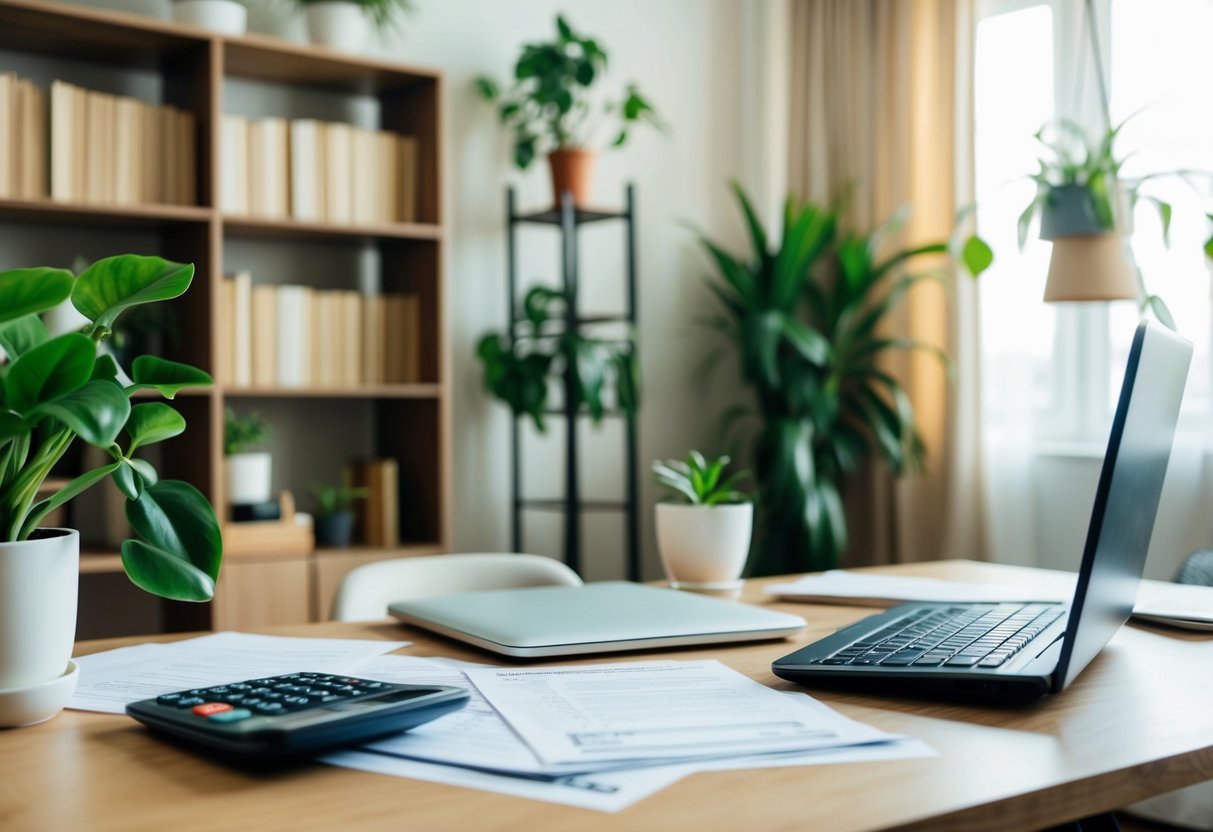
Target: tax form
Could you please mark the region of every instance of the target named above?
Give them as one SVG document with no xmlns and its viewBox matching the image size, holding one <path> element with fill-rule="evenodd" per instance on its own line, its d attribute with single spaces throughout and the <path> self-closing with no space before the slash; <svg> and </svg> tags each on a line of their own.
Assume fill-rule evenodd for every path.
<svg viewBox="0 0 1213 832">
<path fill-rule="evenodd" d="M 688 760 L 817 749 L 889 741 L 890 735 L 825 710 L 805 709 L 789 698 L 713 660 L 527 668 L 475 668 L 464 671 L 470 680 L 543 762 L 550 765 L 578 765 L 629 762 Z"/>
</svg>

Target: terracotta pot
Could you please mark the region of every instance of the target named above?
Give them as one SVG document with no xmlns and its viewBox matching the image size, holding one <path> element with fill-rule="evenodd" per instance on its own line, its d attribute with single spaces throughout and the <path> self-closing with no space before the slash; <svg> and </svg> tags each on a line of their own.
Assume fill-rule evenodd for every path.
<svg viewBox="0 0 1213 832">
<path fill-rule="evenodd" d="M 561 195 L 567 192 L 571 193 L 574 205 L 581 209 L 588 205 L 592 181 L 593 170 L 596 160 L 596 153 L 590 150 L 571 148 L 561 148 L 549 154 L 548 158 L 551 171 L 555 208 L 559 209 L 561 202 Z"/>
</svg>

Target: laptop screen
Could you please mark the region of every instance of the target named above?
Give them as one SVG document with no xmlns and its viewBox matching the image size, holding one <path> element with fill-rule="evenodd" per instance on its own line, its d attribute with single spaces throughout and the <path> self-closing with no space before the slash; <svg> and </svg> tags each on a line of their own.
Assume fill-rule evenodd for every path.
<svg viewBox="0 0 1213 832">
<path fill-rule="evenodd" d="M 1142 322 L 1135 333 L 1099 479 L 1075 595 L 1053 683 L 1054 692 L 1065 688 L 1106 644 L 1128 618 L 1134 604 L 1151 537 L 1169 458 L 1192 352 L 1191 344 L 1159 324 Z"/>
</svg>

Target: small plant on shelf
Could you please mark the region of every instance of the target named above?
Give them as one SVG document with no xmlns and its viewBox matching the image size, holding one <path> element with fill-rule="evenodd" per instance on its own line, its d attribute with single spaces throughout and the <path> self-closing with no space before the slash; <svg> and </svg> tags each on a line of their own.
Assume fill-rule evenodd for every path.
<svg viewBox="0 0 1213 832">
<path fill-rule="evenodd" d="M 725 454 L 708 461 L 699 451 L 693 450 L 685 460 L 659 460 L 651 464 L 655 483 L 667 489 L 674 502 L 684 502 L 694 505 L 711 506 L 721 504 L 746 502 L 749 498 L 736 488 L 738 482 L 748 476 L 748 471 L 737 472 L 727 478 L 722 477 L 731 459 Z"/>
<path fill-rule="evenodd" d="M 367 498 L 371 492 L 366 487 L 353 487 L 345 483 L 337 486 L 315 482 L 309 492 L 309 496 L 316 509 L 315 530 L 317 544 L 327 546 L 347 546 L 351 541 L 354 521 L 353 508 L 355 501 Z"/>
<path fill-rule="evenodd" d="M 614 388 L 614 406 L 628 415 L 634 415 L 639 405 L 640 388 L 639 367 L 631 338 L 621 341 L 595 338 L 562 329 L 563 317 L 561 307 L 566 300 L 564 291 L 535 286 L 523 299 L 524 318 L 516 335 L 488 333 L 478 341 L 477 352 L 484 366 L 484 384 L 490 393 L 510 406 L 516 416 L 529 416 L 541 433 L 546 431 L 544 416 L 548 406 L 550 381 L 571 374 L 572 406 L 579 410 L 584 407 L 595 421 L 602 420 L 608 409 L 606 390 Z"/>
<path fill-rule="evenodd" d="M 414 3 L 410 0 L 290 0 L 306 12 L 310 39 L 313 43 L 345 51 L 357 51 L 364 48 L 371 27 L 382 37 L 398 29 L 402 20 L 414 10 Z"/>
<path fill-rule="evenodd" d="M 136 451 L 183 434 L 187 425 L 181 414 L 167 403 L 152 401 L 130 404 L 133 394 L 150 389 L 171 400 L 184 388 L 210 386 L 212 377 L 198 368 L 148 355 L 134 357 L 129 370 L 132 383 L 125 386 L 118 381 L 118 365 L 111 355 L 97 349 L 110 337 L 121 315 L 142 305 L 177 298 L 191 285 L 194 267 L 149 256 L 124 255 L 97 261 L 76 277 L 66 270 L 47 268 L 19 269 L 0 273 L 0 344 L 9 359 L 0 369 L 0 541 L 19 542 L 47 536 L 37 528 L 44 517 L 108 476 L 127 499 L 126 516 L 137 537 L 121 544 L 123 567 L 133 583 L 152 593 L 177 600 L 204 601 L 212 598 L 223 549 L 218 523 L 209 502 L 194 486 L 180 481 L 160 479 L 154 467 Z M 110 462 L 76 477 L 47 497 L 36 498 L 44 480 L 77 439 L 107 452 Z M 67 299 L 89 321 L 84 330 L 51 337 L 39 316 Z"/>
<path fill-rule="evenodd" d="M 524 171 L 542 151 L 549 153 L 556 203 L 567 189 L 572 193 L 576 205 L 586 204 L 594 158 L 591 147 L 595 142 L 595 134 L 602 126 L 602 116 L 613 122 L 611 147 L 623 146 L 636 123 L 665 129 L 653 105 L 643 96 L 636 84 L 628 83 L 622 98 L 596 107 L 589 93 L 607 69 L 608 55 L 596 39 L 577 34 L 563 16 L 556 17 L 556 40 L 525 45 L 513 71 L 514 84 L 505 90 L 493 79 L 483 75 L 476 79 L 477 90 L 484 99 L 496 106 L 501 122 L 513 132 L 513 160 Z"/>
<path fill-rule="evenodd" d="M 241 418 L 230 406 L 225 409 L 225 455 L 229 456 L 241 453 L 255 445 L 263 444 L 273 438 L 272 428 L 260 413 L 255 411 Z"/>
</svg>

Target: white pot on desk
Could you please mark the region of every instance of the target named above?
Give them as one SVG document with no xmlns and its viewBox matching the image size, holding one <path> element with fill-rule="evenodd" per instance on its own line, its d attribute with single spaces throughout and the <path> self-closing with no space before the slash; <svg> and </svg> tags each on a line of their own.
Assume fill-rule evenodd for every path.
<svg viewBox="0 0 1213 832">
<path fill-rule="evenodd" d="M 740 587 L 751 539 L 753 512 L 753 503 L 725 504 L 710 506 L 670 503 L 659 503 L 656 508 L 656 529 L 659 551 L 664 569 L 673 587 L 697 590 L 732 590 Z"/>
<path fill-rule="evenodd" d="M 71 658 L 75 634 L 79 572 L 79 535 L 75 530 L 49 529 L 35 532 L 36 537 L 26 541 L 0 543 L 0 727 L 15 727 L 43 721 L 55 715 L 65 705 L 75 688 L 76 670 Z"/>
</svg>

